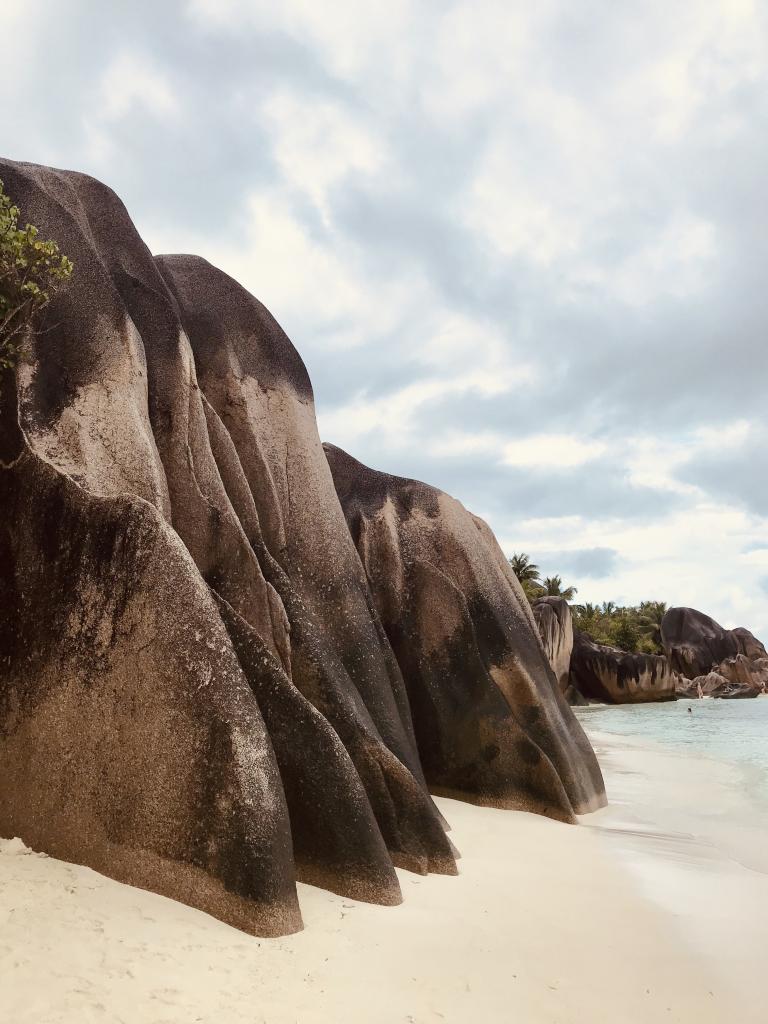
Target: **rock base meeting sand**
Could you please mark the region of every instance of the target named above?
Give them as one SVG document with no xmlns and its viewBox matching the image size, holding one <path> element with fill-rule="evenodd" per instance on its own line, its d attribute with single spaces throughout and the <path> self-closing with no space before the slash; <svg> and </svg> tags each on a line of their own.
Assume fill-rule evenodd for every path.
<svg viewBox="0 0 768 1024">
<path fill-rule="evenodd" d="M 762 985 L 768 915 L 768 876 L 737 861 L 721 840 L 732 834 L 727 822 L 745 812 L 738 779 L 728 766 L 651 749 L 595 736 L 612 804 L 572 827 L 535 815 L 438 800 L 462 854 L 458 878 L 398 873 L 406 899 L 401 907 L 370 906 L 304 885 L 299 890 L 306 930 L 282 939 L 254 939 L 204 914 L 160 896 L 117 883 L 90 870 L 24 852 L 20 843 L 4 841 L 0 855 L 0 975 L 4 1019 L 19 1024 L 82 1024 L 88 1020 L 132 1024 L 258 1024 L 505 1022 L 588 1024 L 758 1022 L 764 1020 Z M 708 793 L 711 829 L 685 809 L 702 806 L 701 793 Z"/>
</svg>

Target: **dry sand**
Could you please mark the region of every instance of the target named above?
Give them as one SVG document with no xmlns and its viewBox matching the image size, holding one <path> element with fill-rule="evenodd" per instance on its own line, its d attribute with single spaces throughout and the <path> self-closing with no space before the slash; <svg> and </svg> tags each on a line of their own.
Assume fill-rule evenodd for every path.
<svg viewBox="0 0 768 1024">
<path fill-rule="evenodd" d="M 459 878 L 421 877 L 399 872 L 406 902 L 399 908 L 376 908 L 301 885 L 305 932 L 281 940 L 254 939 L 171 900 L 115 883 L 87 869 L 29 853 L 16 841 L 0 843 L 0 1020 L 4 1024 L 89 1024 L 93 1022 L 176 1024 L 403 1022 L 518 1022 L 522 1024 L 630 1024 L 634 1022 L 748 1024 L 766 1021 L 763 974 L 768 950 L 768 875 L 733 859 L 729 821 L 743 819 L 738 778 L 727 767 L 597 737 L 612 806 L 582 820 L 585 827 L 566 826 L 533 815 L 483 809 L 444 799 L 438 801 L 462 855 Z"/>
</svg>

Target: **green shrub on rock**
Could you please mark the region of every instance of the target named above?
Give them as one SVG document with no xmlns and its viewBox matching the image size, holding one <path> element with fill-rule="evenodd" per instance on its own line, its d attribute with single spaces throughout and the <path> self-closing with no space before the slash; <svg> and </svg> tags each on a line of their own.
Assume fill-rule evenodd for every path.
<svg viewBox="0 0 768 1024">
<path fill-rule="evenodd" d="M 70 276 L 73 268 L 71 261 L 62 254 L 54 241 L 40 239 L 38 229 L 32 225 L 19 226 L 19 208 L 13 204 L 0 181 L 0 369 L 12 368 L 18 361 L 27 330 L 33 326 L 39 313 L 49 302 L 56 287 Z"/>
</svg>

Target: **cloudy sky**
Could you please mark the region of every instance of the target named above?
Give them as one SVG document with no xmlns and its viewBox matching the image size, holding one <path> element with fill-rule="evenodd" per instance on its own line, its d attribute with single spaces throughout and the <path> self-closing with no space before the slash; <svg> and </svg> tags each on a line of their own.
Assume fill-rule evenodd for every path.
<svg viewBox="0 0 768 1024">
<path fill-rule="evenodd" d="M 221 0 L 102 2 L 98 0 L 2 0 L 4 52 L 0 75 L 4 155 L 88 171 L 115 187 L 154 252 L 197 251 L 233 275 L 267 304 L 301 351 L 313 379 L 322 435 L 377 468 L 434 482 L 489 520 L 506 551 L 528 551 L 547 572 L 561 572 L 585 600 L 653 598 L 700 607 L 727 625 L 745 624 L 768 640 L 768 285 L 768 18 L 765 4 L 748 0 L 471 0 L 460 2 L 417 0 Z"/>
</svg>

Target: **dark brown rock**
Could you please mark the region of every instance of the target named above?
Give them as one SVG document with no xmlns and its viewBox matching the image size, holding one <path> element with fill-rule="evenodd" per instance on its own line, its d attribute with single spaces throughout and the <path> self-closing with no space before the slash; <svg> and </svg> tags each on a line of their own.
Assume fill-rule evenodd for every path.
<svg viewBox="0 0 768 1024">
<path fill-rule="evenodd" d="M 325 446 L 338 494 L 365 571 L 378 615 L 395 653 L 407 687 L 420 754 L 431 789 L 486 804 L 533 810 L 563 819 L 598 806 L 604 799 L 600 771 L 583 733 L 562 696 L 543 651 L 527 600 L 488 526 L 447 495 L 425 484 L 373 471 L 334 446 Z"/>
<path fill-rule="evenodd" d="M 0 836 L 19 836 L 33 849 L 90 866 L 117 879 L 181 900 L 253 933 L 280 934 L 300 928 L 289 822 L 278 769 L 259 709 L 233 651 L 211 595 L 179 539 L 153 506 L 131 495 L 97 496 L 56 470 L 28 444 L 0 476 L 1 539 L 0 584 L 4 612 L 0 685 Z"/>
<path fill-rule="evenodd" d="M 726 660 L 741 654 L 751 660 L 768 657 L 765 647 L 747 630 L 740 627 L 733 630 L 726 629 L 709 616 L 692 608 L 676 607 L 668 609 L 662 621 L 661 628 L 662 644 L 673 669 L 689 679 L 704 675 Z"/>
<path fill-rule="evenodd" d="M 675 684 L 676 678 L 665 657 L 640 653 L 628 653 L 614 647 L 595 643 L 585 634 L 575 630 L 570 673 L 571 685 L 586 698 L 603 702 L 620 704 L 672 700 L 676 697 Z"/>
<path fill-rule="evenodd" d="M 402 677 L 372 611 L 365 575 L 350 538 L 317 432 L 311 388 L 306 372 L 293 346 L 268 311 L 236 282 L 197 257 L 160 257 L 157 262 L 178 304 L 182 322 L 192 348 L 199 387 L 203 393 L 218 471 L 256 558 L 290 624 L 291 676 L 296 689 L 319 711 L 340 738 L 364 788 L 376 820 L 360 830 L 365 835 L 378 825 L 395 865 L 422 871 L 456 872 L 450 846 L 425 786 Z M 237 564 L 228 565 L 226 575 L 237 573 Z"/>
</svg>

